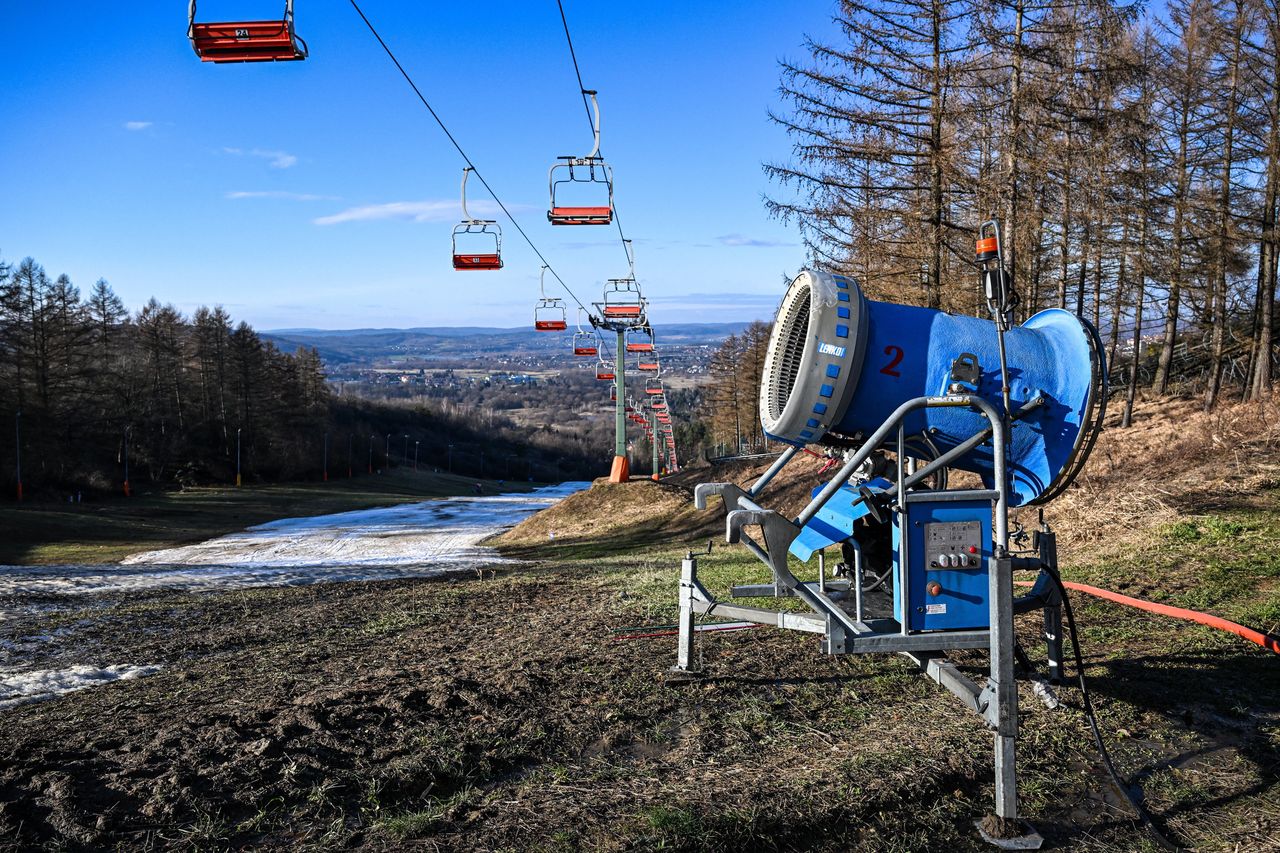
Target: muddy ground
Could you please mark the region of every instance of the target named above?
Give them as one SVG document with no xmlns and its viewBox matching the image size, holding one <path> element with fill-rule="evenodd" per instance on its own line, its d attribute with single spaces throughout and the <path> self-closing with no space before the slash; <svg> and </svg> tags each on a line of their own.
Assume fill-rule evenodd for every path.
<svg viewBox="0 0 1280 853">
<path fill-rule="evenodd" d="M 322 848 L 481 850 L 819 849 L 982 850 L 969 821 L 989 810 L 990 739 L 977 720 L 899 658 L 840 659 L 822 656 L 806 636 L 760 630 L 700 638 L 699 649 L 710 676 L 702 683 L 672 688 L 658 678 L 674 659 L 672 638 L 619 641 L 613 631 L 649 617 L 627 580 L 672 582 L 671 564 L 624 566 L 504 569 L 481 578 L 325 585 L 198 596 L 155 594 L 125 598 L 75 636 L 75 645 L 109 659 L 163 663 L 162 673 L 8 710 L 0 736 L 0 837 L 13 849 Z M 1275 850 L 1280 829 L 1280 669 L 1261 653 L 1199 630 L 1177 627 L 1157 640 L 1131 633 L 1132 648 L 1091 648 L 1089 676 L 1123 773 L 1135 779 L 1165 833 L 1206 850 Z M 1021 761 L 1024 807 L 1055 849 L 1136 850 L 1149 846 L 1103 779 L 1072 689 L 1061 691 L 1068 706 L 1050 713 L 1025 690 Z M 86 615 L 68 611 L 56 620 L 73 626 Z"/>
</svg>

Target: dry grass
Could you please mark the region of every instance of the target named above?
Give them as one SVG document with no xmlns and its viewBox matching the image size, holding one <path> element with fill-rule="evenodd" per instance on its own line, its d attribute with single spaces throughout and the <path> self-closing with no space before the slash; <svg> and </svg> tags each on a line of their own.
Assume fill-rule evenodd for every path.
<svg viewBox="0 0 1280 853">
<path fill-rule="evenodd" d="M 1112 414 L 1085 469 L 1077 483 L 1046 509 L 1046 517 L 1058 532 L 1061 546 L 1074 562 L 1105 558 L 1143 544 L 1153 532 L 1187 515 L 1246 505 L 1259 493 L 1280 486 L 1280 414 L 1275 401 L 1221 406 L 1212 413 L 1203 412 L 1198 400 L 1145 401 L 1136 408 L 1133 426 L 1120 429 L 1118 412 Z M 1023 523 L 1033 522 L 1034 514 L 1022 512 Z"/>
</svg>

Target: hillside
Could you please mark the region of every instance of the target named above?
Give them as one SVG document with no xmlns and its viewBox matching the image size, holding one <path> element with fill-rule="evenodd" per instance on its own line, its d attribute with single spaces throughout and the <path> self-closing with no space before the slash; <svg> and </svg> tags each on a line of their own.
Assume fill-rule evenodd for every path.
<svg viewBox="0 0 1280 853">
<path fill-rule="evenodd" d="M 744 547 L 724 545 L 721 514 L 692 510 L 688 485 L 699 479 L 748 479 L 759 466 L 688 471 L 682 482 L 597 484 L 516 527 L 497 542 L 506 554 L 533 562 L 496 564 L 443 582 L 405 580 L 244 590 L 205 596 L 159 590 L 67 611 L 38 607 L 6 623 L 13 648 L 86 642 L 97 660 L 160 666 L 155 674 L 8 710 L 0 750 L 12 759 L 0 768 L 0 834 L 26 849 L 188 846 L 203 849 L 655 850 L 984 851 L 971 822 L 991 808 L 991 739 L 978 719 L 899 656 L 822 656 L 812 636 L 766 629 L 700 635 L 694 651 L 709 676 L 696 686 L 664 687 L 661 675 L 675 662 L 674 619 L 680 558 L 696 550 L 701 578 L 713 592 L 766 575 Z M 1069 578 L 1211 612 L 1274 631 L 1280 623 L 1280 497 L 1275 408 L 1234 407 L 1205 416 L 1193 402 L 1145 403 L 1134 428 L 1106 432 L 1081 484 L 1051 508 Z M 1276 851 L 1280 831 L 1280 659 L 1232 635 L 1074 595 L 1092 701 L 1119 771 L 1174 843 L 1205 851 Z M 1110 853 L 1156 849 L 1106 780 L 1074 685 L 1059 686 L 1060 708 L 1048 710 L 1021 684 L 1020 807 L 1053 849 Z M 818 482 L 817 460 L 806 457 L 778 485 L 791 505 Z M 1031 659 L 1044 663 L 1038 616 L 1027 615 L 1017 625 Z M 956 655 L 961 668 L 980 679 L 984 655 Z"/>
</svg>

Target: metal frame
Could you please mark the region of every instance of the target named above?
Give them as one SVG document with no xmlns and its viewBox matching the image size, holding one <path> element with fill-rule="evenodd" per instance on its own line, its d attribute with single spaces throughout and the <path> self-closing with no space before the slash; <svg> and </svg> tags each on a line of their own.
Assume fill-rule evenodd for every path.
<svg viewBox="0 0 1280 853">
<path fill-rule="evenodd" d="M 285 0 L 285 8 L 280 23 L 279 35 L 287 35 L 293 51 L 293 56 L 253 57 L 244 56 L 232 57 L 206 57 L 197 44 L 196 29 L 197 0 L 189 0 L 188 21 L 188 38 L 195 53 L 203 61 L 218 63 L 229 63 L 253 61 L 285 61 L 306 59 L 309 55 L 309 49 L 304 39 L 297 35 L 294 23 L 293 0 Z M 200 24 L 204 26 L 227 26 L 232 27 L 259 24 L 275 23 L 273 18 L 265 21 L 221 22 L 209 22 Z"/>
<path fill-rule="evenodd" d="M 534 308 L 534 325 L 535 331 L 546 332 L 559 332 L 567 330 L 567 309 L 563 299 L 556 297 L 547 297 L 545 293 L 545 274 L 548 267 L 543 265 L 540 275 L 540 298 Z M 558 312 L 558 319 L 552 320 L 543 319 L 540 314 L 544 312 Z"/>
<path fill-rule="evenodd" d="M 726 516 L 726 541 L 742 544 L 771 569 L 773 583 L 735 587 L 729 596 L 795 596 L 809 606 L 809 613 L 794 613 L 729 603 L 714 596 L 697 578 L 697 561 L 691 553 L 683 560 L 680 579 L 677 662 L 670 675 L 676 682 L 700 675 L 693 657 L 694 615 L 710 615 L 821 635 L 825 654 L 901 653 L 917 664 L 924 674 L 956 696 L 968 708 L 981 716 L 994 737 L 995 813 L 1002 818 L 1017 820 L 1015 753 L 1018 701 L 1014 677 L 1015 653 L 1014 614 L 1042 608 L 1052 677 L 1060 677 L 1062 655 L 1060 602 L 1043 566 L 1057 567 L 1053 534 L 1046 529 L 1039 534 L 1039 557 L 1014 557 L 1009 553 L 1007 435 L 1010 427 L 992 405 L 974 394 L 918 397 L 903 403 L 867 439 L 793 521 L 758 504 L 756 498 L 802 448 L 790 446 L 752 486 L 745 490 L 731 483 L 699 483 L 695 489 L 695 507 L 705 510 L 709 496 L 720 495 Z M 994 514 L 992 558 L 988 562 L 989 629 L 908 633 L 906 620 L 864 618 L 862 603 L 862 562 L 856 549 L 853 581 L 827 581 L 823 553 L 819 552 L 819 581 L 799 581 L 788 566 L 789 548 L 798 535 L 874 451 L 889 444 L 896 445 L 898 461 L 895 486 L 887 492 L 895 512 L 904 512 L 908 500 L 990 499 Z M 909 471 L 904 451 L 911 439 L 904 434 L 903 421 L 912 411 L 932 407 L 967 407 L 983 415 L 989 425 L 938 458 Z M 988 440 L 993 443 L 994 488 L 921 493 L 919 497 L 907 493 L 959 455 Z M 946 658 L 948 649 L 989 649 L 990 669 L 985 685 L 980 686 Z M 1032 593 L 1014 599 L 1011 574 L 1014 569 L 1042 569 Z M 1030 831 L 1015 841 L 988 840 L 1001 846 L 1039 847 L 1040 836 Z M 901 596 L 908 601 L 909 565 L 903 552 L 897 567 Z M 853 614 L 838 602 L 854 590 Z M 1043 403 L 1036 399 L 1014 415 L 1015 420 Z M 746 530 L 758 526 L 758 537 Z"/>
<path fill-rule="evenodd" d="M 594 144 L 589 154 L 583 157 L 565 155 L 558 158 L 559 162 L 552 165 L 548 172 L 550 202 L 547 219 L 554 225 L 607 225 L 612 222 L 614 201 L 612 169 L 599 154 L 600 142 L 600 110 L 596 90 L 582 90 L 582 94 L 589 96 L 593 109 Z M 600 206 L 556 206 L 556 186 L 566 183 L 585 183 L 604 184 L 607 189 L 607 214 L 569 214 L 564 211 L 596 208 Z M 574 167 L 586 168 L 588 177 L 583 181 L 575 177 Z M 566 170 L 567 177 L 557 179 L 557 170 Z M 602 177 L 596 177 L 598 168 Z"/>
<path fill-rule="evenodd" d="M 468 211 L 466 197 L 466 186 L 468 177 L 474 166 L 464 167 L 460 191 L 460 201 L 463 217 L 461 222 L 454 227 L 451 239 L 451 249 L 454 269 L 467 271 L 476 270 L 500 270 L 504 264 L 501 251 L 502 231 L 496 220 L 485 220 L 472 217 Z M 493 236 L 493 252 L 459 252 L 457 237 L 464 234 L 485 234 Z M 459 265 L 459 258 L 486 256 L 492 255 L 496 263 L 477 266 Z"/>
</svg>

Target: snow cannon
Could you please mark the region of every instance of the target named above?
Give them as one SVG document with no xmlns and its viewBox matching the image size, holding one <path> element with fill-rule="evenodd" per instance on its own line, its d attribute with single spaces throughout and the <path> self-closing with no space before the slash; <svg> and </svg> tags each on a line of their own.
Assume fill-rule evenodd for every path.
<svg viewBox="0 0 1280 853">
<path fill-rule="evenodd" d="M 780 305 L 766 355 L 759 404 L 763 428 L 771 438 L 797 446 L 813 443 L 855 447 L 911 398 L 964 394 L 979 396 L 1004 417 L 1007 402 L 1010 421 L 1008 440 L 1009 506 L 1047 502 L 1075 479 L 1099 430 L 1105 394 L 1105 364 L 1097 334 L 1091 325 L 1063 309 L 1043 310 L 1004 334 L 1003 354 L 995 321 L 867 299 L 854 278 L 805 270 L 792 281 Z M 963 407 L 931 407 L 915 410 L 902 421 L 907 455 L 926 463 L 952 450 L 986 425 L 982 413 Z M 977 473 L 991 489 L 995 470 L 990 442 L 961 452 L 948 467 Z M 1002 388 L 1001 358 L 1008 367 L 1008 394 Z"/>
<path fill-rule="evenodd" d="M 1063 604 L 1055 534 L 1042 517 L 1032 538 L 1010 521 L 1010 507 L 1046 502 L 1068 486 L 1084 466 L 1105 415 L 1106 374 L 1100 341 L 1091 325 L 1063 310 L 1046 310 L 1013 327 L 1018 297 L 1000 245 L 1001 224 L 992 218 L 977 228 L 977 270 L 991 320 L 870 300 L 852 278 L 807 270 L 792 281 L 783 297 L 767 349 L 759 403 L 763 430 L 789 445 L 751 485 L 708 481 L 694 486 L 694 505 L 704 510 L 715 497 L 724 513 L 726 542 L 740 543 L 770 569 L 770 582 L 738 584 L 719 597 L 698 578 L 698 558 L 690 551 L 680 565 L 677 656 L 669 678 L 685 681 L 702 673 L 693 645 L 699 614 L 817 634 L 827 655 L 903 653 L 994 731 L 994 808 L 1003 828 L 997 839 L 978 821 L 982 836 L 1001 849 L 1039 849 L 1043 839 L 1018 816 L 1015 750 L 1019 716 L 1015 658 L 1030 673 L 1035 666 L 1016 642 L 1014 615 L 1041 611 L 1048 673 L 1039 688 L 1063 678 Z M 834 448 L 822 470 L 804 472 L 825 479 L 798 514 L 768 507 L 764 495 L 773 479 L 811 443 Z M 947 657 L 961 649 L 987 651 L 991 668 L 983 684 Z M 791 598 L 786 609 L 739 604 L 740 599 Z M 1039 572 L 1030 588 L 1013 587 L 1018 569 Z M 957 470 L 979 475 L 951 478 Z"/>
</svg>

